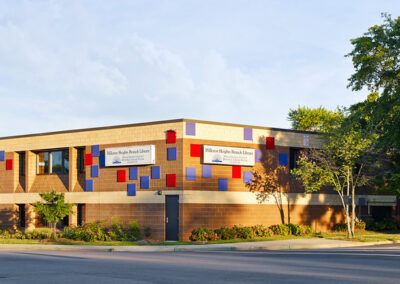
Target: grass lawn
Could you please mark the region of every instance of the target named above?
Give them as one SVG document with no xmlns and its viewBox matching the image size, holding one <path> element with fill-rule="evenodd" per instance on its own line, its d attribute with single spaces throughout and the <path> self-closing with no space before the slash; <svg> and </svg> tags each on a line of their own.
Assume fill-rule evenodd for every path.
<svg viewBox="0 0 400 284">
<path fill-rule="evenodd" d="M 346 232 L 332 233 L 328 233 L 319 235 L 319 237 L 326 238 L 326 239 L 343 240 L 357 241 L 364 242 L 390 241 L 400 242 L 400 231 L 386 232 L 385 232 L 363 231 L 365 232 L 356 232 L 355 234 L 355 238 L 353 239 L 347 239 L 346 234 Z"/>
<path fill-rule="evenodd" d="M 48 240 L 44 241 L 24 239 L 0 239 L 0 244 L 32 244 L 55 245 L 84 245 L 107 246 L 130 246 L 153 245 L 190 245 L 213 244 L 235 243 L 242 242 L 250 242 L 267 241 L 282 240 L 306 238 L 323 238 L 337 240 L 359 241 L 364 242 L 391 241 L 400 242 L 400 231 L 390 232 L 378 232 L 366 231 L 364 232 L 357 232 L 354 239 L 347 239 L 345 232 L 319 234 L 307 236 L 276 236 L 267 238 L 251 239 L 220 240 L 217 241 L 201 242 L 179 241 L 175 242 L 145 243 L 140 243 L 129 241 L 103 241 L 105 242 L 98 241 L 92 242 L 76 241 L 64 239 L 53 241 Z"/>
</svg>

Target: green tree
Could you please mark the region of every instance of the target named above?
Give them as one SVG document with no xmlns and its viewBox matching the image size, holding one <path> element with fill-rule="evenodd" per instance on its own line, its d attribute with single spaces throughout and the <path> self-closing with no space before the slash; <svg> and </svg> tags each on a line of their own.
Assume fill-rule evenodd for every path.
<svg viewBox="0 0 400 284">
<path fill-rule="evenodd" d="M 355 193 L 358 188 L 366 184 L 369 178 L 368 173 L 368 169 L 372 163 L 371 154 L 374 139 L 365 133 L 353 129 L 351 121 L 346 120 L 339 128 L 331 129 L 329 133 L 323 134 L 323 143 L 321 149 L 311 149 L 308 151 L 304 151 L 298 162 L 298 167 L 290 171 L 294 176 L 304 184 L 305 191 L 309 193 L 331 188 L 338 193 L 345 213 L 345 219 L 347 226 L 347 237 L 354 237 L 355 217 L 356 219 L 355 210 L 356 206 L 355 201 Z"/>
<path fill-rule="evenodd" d="M 393 190 L 400 196 L 400 83 L 400 17 L 393 19 L 387 14 L 382 14 L 384 22 L 382 25 L 376 25 L 372 27 L 360 37 L 350 40 L 353 46 L 353 50 L 345 56 L 351 57 L 355 71 L 353 75 L 349 78 L 349 86 L 354 91 L 359 91 L 365 89 L 369 91 L 368 98 L 364 101 L 354 105 L 350 109 L 353 119 L 357 124 L 360 130 L 364 131 L 366 130 L 377 135 L 377 140 L 375 151 L 384 154 L 389 162 L 385 163 L 385 167 L 381 170 L 376 181 L 381 188 Z"/>
<path fill-rule="evenodd" d="M 59 221 L 72 212 L 72 208 L 73 204 L 69 204 L 65 203 L 64 195 L 63 193 L 57 194 L 56 191 L 52 191 L 48 193 L 40 193 L 40 197 L 45 201 L 43 202 L 40 201 L 33 204 L 34 207 L 37 214 L 39 214 L 45 221 L 49 223 L 52 229 L 52 237 L 54 237 L 56 232 L 56 225 L 58 221 Z"/>
<path fill-rule="evenodd" d="M 290 109 L 288 116 L 288 120 L 292 122 L 292 129 L 297 130 L 308 131 L 327 132 L 331 129 L 336 127 L 340 124 L 343 119 L 343 110 L 339 109 L 334 111 L 330 111 L 322 107 L 316 108 L 314 109 L 303 106 L 296 109 Z"/>
</svg>

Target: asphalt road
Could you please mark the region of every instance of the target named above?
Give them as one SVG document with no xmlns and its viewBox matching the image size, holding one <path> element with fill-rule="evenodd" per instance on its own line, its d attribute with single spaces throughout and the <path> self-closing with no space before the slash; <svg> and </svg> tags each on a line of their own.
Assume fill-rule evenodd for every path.
<svg viewBox="0 0 400 284">
<path fill-rule="evenodd" d="M 260 283 L 400 283 L 400 245 L 347 249 L 271 251 L 180 252 L 143 253 L 133 252 L 98 252 L 76 251 L 0 251 L 0 283 L 106 283 Z"/>
</svg>

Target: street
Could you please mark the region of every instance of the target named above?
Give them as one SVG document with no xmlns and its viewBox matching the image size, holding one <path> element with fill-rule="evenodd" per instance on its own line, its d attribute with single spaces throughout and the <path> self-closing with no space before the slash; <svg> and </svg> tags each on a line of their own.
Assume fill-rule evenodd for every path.
<svg viewBox="0 0 400 284">
<path fill-rule="evenodd" d="M 400 245 L 387 245 L 382 246 L 347 249 L 256 251 L 159 252 L 126 252 L 74 251 L 46 251 L 42 250 L 20 251 L 0 250 L 0 283 L 151 283 L 290 283 L 399 283 L 400 275 Z"/>
</svg>

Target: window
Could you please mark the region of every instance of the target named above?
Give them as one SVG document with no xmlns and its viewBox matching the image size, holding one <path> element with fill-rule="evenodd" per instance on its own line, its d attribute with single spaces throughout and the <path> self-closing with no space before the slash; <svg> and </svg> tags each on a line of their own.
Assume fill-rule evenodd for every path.
<svg viewBox="0 0 400 284">
<path fill-rule="evenodd" d="M 25 176 L 25 153 L 19 153 L 19 170 L 20 176 Z"/>
<path fill-rule="evenodd" d="M 69 154 L 68 150 L 60 150 L 56 151 L 41 152 L 37 154 L 37 174 L 65 174 L 69 172 Z"/>
<path fill-rule="evenodd" d="M 85 169 L 84 162 L 84 149 L 82 148 L 78 148 L 77 163 L 78 174 L 79 173 L 84 173 Z"/>
<path fill-rule="evenodd" d="M 19 227 L 24 228 L 25 226 L 25 204 L 19 204 L 16 206 L 18 206 L 19 226 Z"/>
<path fill-rule="evenodd" d="M 297 161 L 299 160 L 302 148 L 290 148 L 290 169 L 298 168 L 297 167 Z"/>
</svg>

